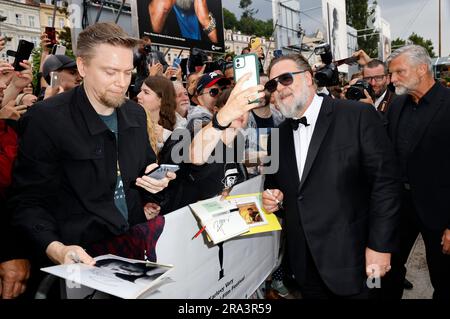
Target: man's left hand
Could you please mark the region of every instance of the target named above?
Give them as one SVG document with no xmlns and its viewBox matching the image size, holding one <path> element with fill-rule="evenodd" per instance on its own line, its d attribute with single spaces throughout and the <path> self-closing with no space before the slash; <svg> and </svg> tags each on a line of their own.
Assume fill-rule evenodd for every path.
<svg viewBox="0 0 450 319">
<path fill-rule="evenodd" d="M 443 245 L 442 250 L 443 253 L 449 255 L 450 255 L 450 229 L 446 229 L 443 234 L 442 238 L 441 245 Z"/>
<path fill-rule="evenodd" d="M 31 65 L 29 61 L 25 61 L 18 63 L 25 69 L 16 73 L 14 77 L 12 79 L 11 83 L 14 87 L 20 91 L 21 91 L 26 87 L 32 82 L 32 70 Z"/>
<path fill-rule="evenodd" d="M 143 188 L 147 191 L 154 194 L 159 192 L 161 191 L 168 186 L 168 183 L 172 180 L 176 178 L 176 174 L 173 172 L 167 172 L 165 178 L 159 180 L 154 178 L 149 177 L 145 175 L 136 179 L 136 185 Z M 151 164 L 146 167 L 145 174 L 147 174 L 152 170 L 158 166 L 156 163 L 152 163 L 154 164 Z"/>
<path fill-rule="evenodd" d="M 373 250 L 367 247 L 365 252 L 366 260 L 366 273 L 368 277 L 381 277 L 385 276 L 387 272 L 391 269 L 390 263 L 391 259 L 391 253 L 381 253 Z"/>
<path fill-rule="evenodd" d="M 9 299 L 16 298 L 25 291 L 26 287 L 26 282 L 30 275 L 30 264 L 28 260 L 24 259 L 14 259 L 0 263 L 0 296 L 4 299 Z"/>
</svg>

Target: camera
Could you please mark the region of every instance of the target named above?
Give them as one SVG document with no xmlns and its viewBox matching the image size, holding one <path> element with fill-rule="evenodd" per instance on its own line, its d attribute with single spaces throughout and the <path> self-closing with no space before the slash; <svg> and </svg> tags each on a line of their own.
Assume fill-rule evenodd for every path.
<svg viewBox="0 0 450 319">
<path fill-rule="evenodd" d="M 152 52 L 152 48 L 151 44 L 148 44 L 144 46 L 143 49 L 146 54 L 148 54 Z"/>
<path fill-rule="evenodd" d="M 372 98 L 374 96 L 374 92 L 372 86 L 367 82 L 363 80 L 358 80 L 355 84 L 349 87 L 346 92 L 345 97 L 350 100 L 357 100 L 357 101 L 366 97 L 364 91 L 365 89 Z"/>
<path fill-rule="evenodd" d="M 208 57 L 205 51 L 202 50 L 194 47 L 190 50 L 190 54 L 188 64 L 188 68 L 190 73 L 196 72 L 196 67 L 201 67 L 208 61 Z"/>
<path fill-rule="evenodd" d="M 315 48 L 314 53 L 321 56 L 321 60 L 325 65 L 316 71 L 314 76 L 319 87 L 334 86 L 339 84 L 339 73 L 336 65 L 332 62 L 333 58 L 329 44 L 325 43 L 320 45 Z"/>
</svg>

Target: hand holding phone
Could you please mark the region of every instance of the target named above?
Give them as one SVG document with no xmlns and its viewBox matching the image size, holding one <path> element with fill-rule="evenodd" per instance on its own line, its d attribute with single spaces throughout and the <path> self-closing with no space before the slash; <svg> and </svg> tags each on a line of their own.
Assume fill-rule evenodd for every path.
<svg viewBox="0 0 450 319">
<path fill-rule="evenodd" d="M 29 60 L 32 51 L 34 47 L 33 43 L 22 39 L 19 42 L 18 48 L 15 54 L 15 60 L 13 64 L 14 70 L 16 71 L 20 71 L 24 70 L 24 67 L 20 65 L 20 62 L 22 62 L 25 60 Z"/>
<path fill-rule="evenodd" d="M 236 56 L 233 60 L 234 78 L 237 83 L 241 77 L 247 73 L 251 73 L 251 78 L 245 82 L 242 88 L 244 90 L 250 87 L 258 86 L 259 82 L 259 64 L 258 59 L 255 54 L 245 54 Z"/>
<path fill-rule="evenodd" d="M 163 164 L 160 165 L 148 173 L 147 172 L 146 176 L 154 178 L 159 180 L 165 178 L 168 171 L 169 172 L 175 172 L 179 170 L 179 165 Z"/>
<path fill-rule="evenodd" d="M 45 27 L 45 32 L 47 36 L 48 40 L 49 38 L 50 44 L 49 43 L 48 47 L 51 48 L 56 44 L 57 44 L 56 35 L 56 29 L 53 27 Z"/>
<path fill-rule="evenodd" d="M 250 43 L 250 48 L 253 50 L 255 50 L 259 48 L 260 46 L 261 48 L 262 41 L 261 43 L 261 38 L 259 37 L 253 37 L 255 38 L 251 38 Z"/>
<path fill-rule="evenodd" d="M 50 72 L 50 86 L 53 88 L 58 87 L 60 83 L 59 78 L 59 76 L 58 72 L 52 71 L 54 72 Z"/>
</svg>

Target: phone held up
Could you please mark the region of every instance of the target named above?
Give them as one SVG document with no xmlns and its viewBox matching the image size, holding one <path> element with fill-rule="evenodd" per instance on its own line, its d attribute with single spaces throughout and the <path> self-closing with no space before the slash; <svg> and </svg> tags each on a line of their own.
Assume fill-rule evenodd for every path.
<svg viewBox="0 0 450 319">
<path fill-rule="evenodd" d="M 54 55 L 65 55 L 66 51 L 66 47 L 62 45 L 54 45 L 52 49 L 52 50 L 51 54 Z"/>
<path fill-rule="evenodd" d="M 147 172 L 146 176 L 151 177 L 158 180 L 162 179 L 166 177 L 167 172 L 175 172 L 179 170 L 179 166 L 178 165 L 166 164 L 162 164 L 160 165 L 148 173 Z"/>
<path fill-rule="evenodd" d="M 50 85 L 53 89 L 54 88 L 60 85 L 59 81 L 58 72 L 50 72 Z"/>
<path fill-rule="evenodd" d="M 25 60 L 29 60 L 32 51 L 35 45 L 31 42 L 21 39 L 19 42 L 18 47 L 15 53 L 15 59 L 13 65 L 15 71 L 21 71 L 25 69 L 20 65 L 20 62 L 22 62 Z"/>
<path fill-rule="evenodd" d="M 252 37 L 250 41 L 250 45 L 251 49 L 256 50 L 254 49 L 258 49 L 261 45 L 262 44 L 261 39 L 260 37 Z"/>
<path fill-rule="evenodd" d="M 251 78 L 246 81 L 243 86 L 243 89 L 245 89 L 259 85 L 259 62 L 257 56 L 252 53 L 250 54 L 245 54 L 236 56 L 233 60 L 234 78 L 236 82 L 246 74 L 251 72 Z"/>
<path fill-rule="evenodd" d="M 45 27 L 45 32 L 47 36 L 47 37 L 50 41 L 48 47 L 51 48 L 56 44 L 57 44 L 56 35 L 56 29 L 53 27 Z"/>
</svg>

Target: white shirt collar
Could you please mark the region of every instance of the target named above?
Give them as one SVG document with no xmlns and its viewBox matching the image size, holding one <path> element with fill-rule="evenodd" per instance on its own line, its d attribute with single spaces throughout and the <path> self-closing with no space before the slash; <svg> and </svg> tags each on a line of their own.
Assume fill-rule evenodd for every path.
<svg viewBox="0 0 450 319">
<path fill-rule="evenodd" d="M 387 92 L 387 88 L 384 93 L 377 99 L 376 100 L 374 103 L 375 108 L 379 108 L 378 107 L 383 100 Z"/>
<path fill-rule="evenodd" d="M 311 103 L 303 115 L 304 116 L 305 116 L 309 125 L 313 128 L 315 127 L 315 124 L 318 118 L 322 103 L 323 99 L 324 98 L 315 94 L 313 99 Z"/>
</svg>

